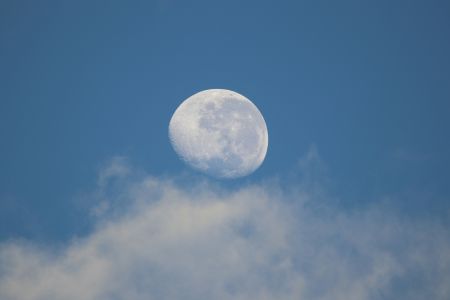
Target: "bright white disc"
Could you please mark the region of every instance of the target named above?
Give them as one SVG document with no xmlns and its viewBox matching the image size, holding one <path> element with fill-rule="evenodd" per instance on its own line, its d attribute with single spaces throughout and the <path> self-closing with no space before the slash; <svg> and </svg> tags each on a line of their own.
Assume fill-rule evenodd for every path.
<svg viewBox="0 0 450 300">
<path fill-rule="evenodd" d="M 235 178 L 250 174 L 260 166 L 266 155 L 268 144 L 268 134 L 266 124 L 257 107 L 245 97 L 233 91 L 222 89 L 210 89 L 195 94 L 184 101 L 177 109 L 170 120 L 169 129 L 170 140 L 175 151 L 187 164 L 200 171 L 219 178 Z"/>
</svg>

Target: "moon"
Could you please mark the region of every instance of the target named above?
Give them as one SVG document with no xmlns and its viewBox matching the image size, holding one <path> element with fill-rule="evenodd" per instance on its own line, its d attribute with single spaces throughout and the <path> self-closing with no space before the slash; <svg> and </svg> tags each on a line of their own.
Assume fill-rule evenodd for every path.
<svg viewBox="0 0 450 300">
<path fill-rule="evenodd" d="M 202 91 L 191 96 L 181 103 L 174 113 L 169 124 L 169 138 L 175 151 L 181 159 L 194 169 L 217 178 L 237 178 L 251 174 L 261 165 L 265 158 L 268 146 L 268 133 L 265 121 L 259 110 L 249 99 L 234 91 L 223 89 L 210 89 Z"/>
</svg>

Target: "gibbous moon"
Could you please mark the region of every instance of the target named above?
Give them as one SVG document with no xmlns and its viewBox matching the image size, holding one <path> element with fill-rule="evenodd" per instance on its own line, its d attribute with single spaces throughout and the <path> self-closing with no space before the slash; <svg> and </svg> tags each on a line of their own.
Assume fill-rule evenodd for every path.
<svg viewBox="0 0 450 300">
<path fill-rule="evenodd" d="M 268 134 L 266 124 L 263 117 L 258 109 L 249 99 L 233 91 L 222 89 L 212 89 L 202 91 L 189 97 L 177 108 L 170 121 L 169 128 L 169 137 L 174 150 L 182 160 L 195 169 L 212 176 L 220 178 L 235 178 L 248 175 L 256 170 L 262 163 L 266 155 L 268 144 Z"/>
</svg>

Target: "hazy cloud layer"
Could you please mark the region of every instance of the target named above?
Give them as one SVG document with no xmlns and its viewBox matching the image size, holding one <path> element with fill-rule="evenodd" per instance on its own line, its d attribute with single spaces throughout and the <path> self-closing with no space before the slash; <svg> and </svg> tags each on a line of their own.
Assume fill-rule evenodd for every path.
<svg viewBox="0 0 450 300">
<path fill-rule="evenodd" d="M 98 204 L 93 210 L 93 215 L 99 220 L 96 229 L 85 238 L 74 240 L 63 248 L 37 246 L 26 242 L 6 242 L 0 245 L 0 299 L 8 300 L 97 299 L 197 299 L 344 299 L 450 299 L 450 230 L 432 220 L 415 220 L 402 217 L 381 206 L 350 212 L 315 204 L 314 194 L 294 188 L 290 191 L 283 190 L 275 184 L 260 184 L 244 187 L 230 193 L 204 182 L 187 188 L 167 179 L 158 179 L 144 174 L 138 175 L 126 163 L 124 159 L 116 159 L 99 174 Z"/>
</svg>

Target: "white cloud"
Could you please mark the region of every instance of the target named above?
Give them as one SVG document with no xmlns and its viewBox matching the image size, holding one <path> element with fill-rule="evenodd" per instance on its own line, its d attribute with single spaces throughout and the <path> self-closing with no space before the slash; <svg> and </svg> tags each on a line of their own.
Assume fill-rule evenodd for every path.
<svg viewBox="0 0 450 300">
<path fill-rule="evenodd" d="M 0 247 L 0 299 L 8 300 L 47 299 L 100 299 L 188 299 L 346 299 L 450 299 L 450 230 L 430 220 L 415 220 L 404 218 L 383 207 L 347 212 L 334 208 L 311 209 L 307 202 L 314 201 L 305 191 L 287 192 L 273 185 L 260 184 L 244 187 L 232 192 L 204 183 L 184 188 L 170 180 L 143 176 L 137 177 L 123 159 L 117 159 L 100 173 L 98 197 L 102 207 L 97 228 L 87 237 L 74 240 L 62 249 L 50 246 L 46 248 L 23 242 L 4 242 Z"/>
</svg>

